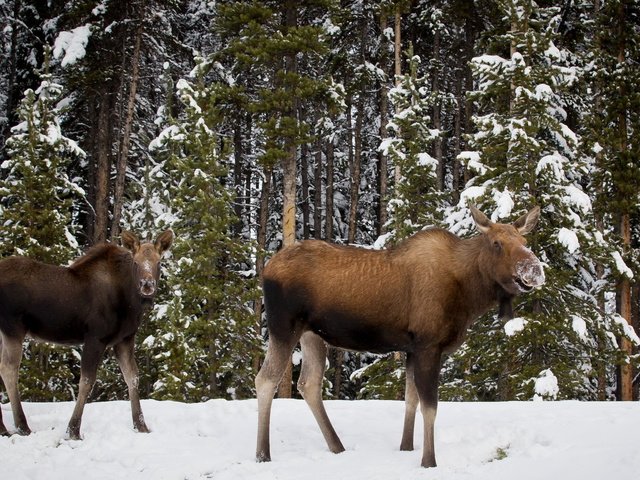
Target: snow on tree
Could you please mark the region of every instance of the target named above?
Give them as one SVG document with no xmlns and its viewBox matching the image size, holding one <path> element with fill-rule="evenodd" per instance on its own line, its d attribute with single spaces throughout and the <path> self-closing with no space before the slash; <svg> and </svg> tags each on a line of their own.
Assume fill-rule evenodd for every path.
<svg viewBox="0 0 640 480">
<path fill-rule="evenodd" d="M 240 398 L 250 396 L 253 391 L 252 361 L 257 352 L 258 344 L 252 307 L 257 294 L 256 281 L 251 265 L 251 257 L 255 252 L 251 244 L 232 234 L 234 191 L 227 186 L 231 158 L 215 132 L 220 120 L 216 107 L 216 84 L 205 84 L 202 76 L 208 64 L 201 61 L 195 69 L 191 80 L 182 79 L 175 85 L 183 113 L 178 118 L 172 119 L 151 146 L 161 166 L 154 174 L 158 191 L 162 192 L 169 213 L 161 216 L 164 223 L 176 232 L 171 261 L 167 263 L 166 294 L 155 310 L 153 321 L 164 333 L 148 338 L 142 344 L 154 353 L 159 368 L 152 396 L 198 401 L 215 397 Z"/>
<path fill-rule="evenodd" d="M 507 333 L 498 319 L 486 318 L 474 326 L 465 348 L 449 359 L 445 375 L 448 385 L 443 394 L 456 398 L 528 399 L 533 397 L 536 380 L 546 371 L 552 372 L 558 383 L 557 398 L 595 398 L 598 387 L 599 364 L 612 361 L 618 349 L 613 333 L 618 331 L 613 316 L 600 307 L 600 293 L 607 285 L 597 273 L 598 265 L 610 266 L 615 249 L 595 224 L 591 199 L 583 189 L 592 173 L 591 167 L 578 152 L 579 138 L 567 125 L 566 90 L 578 79 L 579 71 L 564 64 L 569 54 L 554 45 L 560 10 L 554 7 L 541 8 L 526 0 L 512 0 L 498 3 L 506 21 L 504 32 L 493 39 L 502 51 L 510 51 L 510 57 L 488 54 L 473 58 L 472 65 L 478 88 L 472 95 L 481 111 L 474 119 L 478 130 L 469 141 L 474 152 L 460 156 L 476 174 L 462 193 L 460 203 L 449 218 L 451 227 L 459 233 L 471 234 L 471 224 L 464 212 L 467 202 L 475 202 L 496 221 L 508 221 L 534 205 L 542 206 L 541 221 L 536 231 L 529 236 L 529 245 L 545 265 L 546 283 L 542 288 L 521 298 L 516 310 L 523 319 L 522 327 Z"/>
<path fill-rule="evenodd" d="M 11 134 L 6 143 L 8 158 L 0 166 L 3 172 L 0 182 L 0 223 L 3 227 L 0 233 L 0 256 L 22 255 L 55 265 L 66 265 L 80 253 L 79 243 L 76 237 L 79 231 L 78 204 L 85 194 L 69 175 L 70 162 L 83 158 L 85 154 L 74 141 L 64 135 L 60 125 L 64 112 L 63 89 L 48 72 L 47 61 L 37 90 L 27 89 L 18 109 L 20 123 L 11 129 Z M 66 368 L 61 368 L 73 357 L 73 353 L 68 351 L 63 352 L 44 344 L 26 345 L 23 357 L 23 368 L 30 372 L 23 377 L 24 398 L 32 400 L 52 399 L 67 400 L 72 398 L 74 383 L 72 373 Z"/>
</svg>

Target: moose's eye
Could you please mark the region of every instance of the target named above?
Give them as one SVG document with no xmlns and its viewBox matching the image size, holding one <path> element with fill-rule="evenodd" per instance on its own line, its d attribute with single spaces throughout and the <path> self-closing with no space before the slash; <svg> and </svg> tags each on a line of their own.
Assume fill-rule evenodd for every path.
<svg viewBox="0 0 640 480">
<path fill-rule="evenodd" d="M 500 241 L 496 240 L 493 243 L 493 247 L 496 252 L 499 253 L 502 251 L 502 244 Z"/>
</svg>

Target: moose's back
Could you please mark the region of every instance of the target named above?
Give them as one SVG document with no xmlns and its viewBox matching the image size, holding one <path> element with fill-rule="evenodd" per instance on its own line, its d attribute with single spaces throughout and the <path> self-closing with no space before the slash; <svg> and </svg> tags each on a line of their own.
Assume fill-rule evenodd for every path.
<svg viewBox="0 0 640 480">
<path fill-rule="evenodd" d="M 6 258 L 0 261 L 0 329 L 8 335 L 14 332 L 16 337 L 26 333 L 33 338 L 61 344 L 74 345 L 83 343 L 88 330 L 99 338 L 107 338 L 117 333 L 113 328 L 119 325 L 115 318 L 127 309 L 130 305 L 118 305 L 127 299 L 122 293 L 124 285 L 117 285 L 123 280 L 110 266 L 109 255 L 101 255 L 81 265 L 68 267 L 55 266 L 18 256 Z M 105 315 L 113 317 L 113 321 L 105 321 Z M 114 246 L 113 249 L 121 250 L 128 256 L 125 250 Z"/>
</svg>

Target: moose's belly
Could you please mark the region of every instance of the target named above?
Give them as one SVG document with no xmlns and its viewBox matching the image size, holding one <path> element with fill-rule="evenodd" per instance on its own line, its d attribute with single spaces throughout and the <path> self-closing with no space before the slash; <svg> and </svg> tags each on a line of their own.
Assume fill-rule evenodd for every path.
<svg viewBox="0 0 640 480">
<path fill-rule="evenodd" d="M 308 328 L 321 337 L 330 345 L 349 350 L 362 351 L 376 353 L 387 353 L 395 351 L 409 351 L 413 350 L 414 337 L 413 333 L 392 323 L 381 324 L 374 319 L 359 316 L 340 311 L 326 311 L 321 314 L 308 318 Z"/>
</svg>

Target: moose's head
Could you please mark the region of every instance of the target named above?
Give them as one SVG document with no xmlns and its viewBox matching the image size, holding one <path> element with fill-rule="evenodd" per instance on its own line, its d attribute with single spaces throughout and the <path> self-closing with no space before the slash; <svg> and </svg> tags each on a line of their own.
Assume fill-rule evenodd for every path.
<svg viewBox="0 0 640 480">
<path fill-rule="evenodd" d="M 141 243 L 138 236 L 131 232 L 125 230 L 122 234 L 122 245 L 132 253 L 135 279 L 135 284 L 139 294 L 144 298 L 150 299 L 154 296 L 157 290 L 157 284 L 160 274 L 160 264 L 163 253 L 170 248 L 174 237 L 172 230 L 168 229 L 159 235 L 154 242 L 146 241 Z"/>
<path fill-rule="evenodd" d="M 484 266 L 490 273 L 494 281 L 500 285 L 508 294 L 513 295 L 531 291 L 533 288 L 541 286 L 545 280 L 542 264 L 530 249 L 526 247 L 527 240 L 523 237 L 534 229 L 539 219 L 541 209 L 537 206 L 511 224 L 501 224 L 490 221 L 488 217 L 473 205 L 468 206 L 478 229 L 485 237 L 490 254 L 485 257 L 488 264 Z"/>
</svg>

